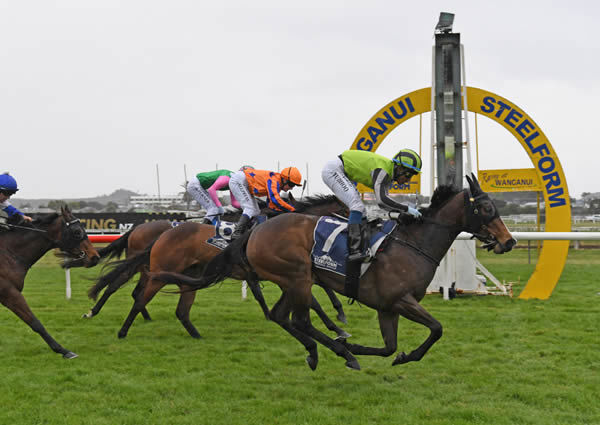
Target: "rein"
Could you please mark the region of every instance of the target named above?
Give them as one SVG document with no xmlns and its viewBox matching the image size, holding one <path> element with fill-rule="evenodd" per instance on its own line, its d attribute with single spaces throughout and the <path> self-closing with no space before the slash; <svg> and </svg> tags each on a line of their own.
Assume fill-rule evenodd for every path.
<svg viewBox="0 0 600 425">
<path fill-rule="evenodd" d="M 398 243 L 412 249 L 428 260 L 432 263 L 437 267 L 440 265 L 440 262 L 437 260 L 431 255 L 415 245 L 414 245 L 407 241 L 400 239 L 395 236 L 391 234 L 390 233 L 389 237 Z"/>
<path fill-rule="evenodd" d="M 11 228 L 14 228 L 26 230 L 39 232 L 43 233 L 47 233 L 47 231 L 45 230 L 35 228 L 35 227 L 33 228 L 22 226 L 10 224 L 5 224 L 3 225 L 7 226 Z"/>
</svg>

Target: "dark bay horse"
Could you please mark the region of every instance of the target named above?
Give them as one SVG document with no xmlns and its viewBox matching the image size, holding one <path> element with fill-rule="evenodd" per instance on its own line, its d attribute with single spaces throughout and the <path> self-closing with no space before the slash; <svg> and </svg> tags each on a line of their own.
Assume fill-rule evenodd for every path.
<svg viewBox="0 0 600 425">
<path fill-rule="evenodd" d="M 52 338 L 41 323 L 32 312 L 22 294 L 26 274 L 33 264 L 39 260 L 49 249 L 57 248 L 73 257 L 81 258 L 84 265 L 90 267 L 96 264 L 99 259 L 99 255 L 89 240 L 85 231 L 79 220 L 75 218 L 67 207 L 61 207 L 61 214 L 51 214 L 43 218 L 34 220 L 31 224 L 25 224 L 4 233 L 0 233 L 0 302 L 4 305 L 30 326 L 32 330 L 40 335 L 53 351 L 68 359 L 78 357 L 75 353 L 64 348 Z"/>
<path fill-rule="evenodd" d="M 447 186 L 438 187 L 434 193 L 429 208 L 422 210 L 424 222 L 399 226 L 393 231 L 376 260 L 361 279 L 357 301 L 376 310 L 385 347 L 377 348 L 333 340 L 313 327 L 309 315 L 312 282 L 316 280 L 340 293 L 344 294 L 344 276 L 312 267 L 310 252 L 314 242 L 313 233 L 318 218 L 299 215 L 285 215 L 266 222 L 232 244 L 210 262 L 199 279 L 186 278 L 176 274 L 162 273 L 151 276 L 156 281 L 186 283 L 191 289 L 200 289 L 209 286 L 231 274 L 235 267 L 248 267 L 263 280 L 269 280 L 279 285 L 283 293 L 271 311 L 271 318 L 303 344 L 308 352 L 307 363 L 314 370 L 318 364 L 317 342 L 321 343 L 346 360 L 346 367 L 361 369 L 354 355 L 368 355 L 389 356 L 396 352 L 399 315 L 430 328 L 430 335 L 423 343 L 409 354 L 399 353 L 392 364 L 396 365 L 420 360 L 431 346 L 442 336 L 442 325 L 419 304 L 441 260 L 461 231 L 469 232 L 484 242 L 498 254 L 510 251 L 516 242 L 500 218 L 493 202 L 481 189 L 474 176 L 468 179 L 470 188 L 461 190 Z"/>
<path fill-rule="evenodd" d="M 115 263 L 114 269 L 100 277 L 88 293 L 93 297 L 104 287 L 110 285 L 112 292 L 127 281 L 143 266 L 154 272 L 165 271 L 199 275 L 205 264 L 222 251 L 205 242 L 215 235 L 215 226 L 189 222 L 163 232 L 154 243 L 137 256 Z M 347 208 L 334 196 L 316 196 L 301 200 L 292 200 L 297 212 L 303 214 L 325 215 L 334 213 L 347 215 Z M 138 313 L 143 312 L 147 304 L 165 284 L 148 279 L 144 271 L 139 284 L 143 291 L 139 291 L 135 302 L 118 335 L 121 339 L 125 337 Z M 199 338 L 200 334 L 190 321 L 189 314 L 196 292 L 182 291 L 176 311 L 176 316 L 192 337 Z M 242 272 L 235 276 L 240 280 L 246 280 L 267 318 L 269 310 L 263 297 L 259 282 L 254 275 Z M 335 332 L 341 337 L 348 337 L 347 333 L 330 320 L 313 296 L 311 305 L 329 329 Z M 332 291 L 324 288 L 338 313 L 338 318 L 345 322 L 345 317 L 341 303 Z"/>
</svg>

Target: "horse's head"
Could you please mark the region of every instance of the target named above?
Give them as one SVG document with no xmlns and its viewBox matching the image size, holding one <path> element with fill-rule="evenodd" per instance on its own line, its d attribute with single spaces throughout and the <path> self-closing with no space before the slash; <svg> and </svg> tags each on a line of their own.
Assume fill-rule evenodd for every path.
<svg viewBox="0 0 600 425">
<path fill-rule="evenodd" d="M 49 236 L 53 238 L 61 251 L 69 257 L 83 261 L 84 267 L 91 267 L 97 264 L 100 258 L 99 254 L 90 241 L 84 228 L 80 221 L 73 216 L 67 205 L 61 208 L 61 213 L 58 218 L 61 226 L 56 226 L 53 232 L 49 231 Z"/>
<path fill-rule="evenodd" d="M 469 194 L 465 194 L 465 205 L 467 209 L 466 227 L 468 232 L 472 234 L 485 244 L 484 246 L 489 250 L 493 249 L 496 254 L 500 254 L 510 251 L 516 242 L 500 217 L 497 209 L 494 203 L 487 193 L 483 192 L 475 176 L 473 174 L 470 178 L 467 174 L 466 178 L 469 184 Z"/>
</svg>

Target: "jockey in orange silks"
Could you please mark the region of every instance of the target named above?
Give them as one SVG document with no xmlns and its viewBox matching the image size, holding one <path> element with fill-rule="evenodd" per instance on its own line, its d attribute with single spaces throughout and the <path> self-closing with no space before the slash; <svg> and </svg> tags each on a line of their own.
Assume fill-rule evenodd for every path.
<svg viewBox="0 0 600 425">
<path fill-rule="evenodd" d="M 260 210 L 257 202 L 254 196 L 267 196 L 269 207 L 278 211 L 295 211 L 294 207 L 283 200 L 280 196 L 281 191 L 290 191 L 293 187 L 302 185 L 302 177 L 300 171 L 295 167 L 288 167 L 283 169 L 280 173 L 266 170 L 247 169 L 239 171 L 231 175 L 229 186 L 230 190 L 242 207 L 243 213 L 232 235 L 232 239 L 236 239 L 245 232 L 251 219 L 259 214 Z"/>
</svg>

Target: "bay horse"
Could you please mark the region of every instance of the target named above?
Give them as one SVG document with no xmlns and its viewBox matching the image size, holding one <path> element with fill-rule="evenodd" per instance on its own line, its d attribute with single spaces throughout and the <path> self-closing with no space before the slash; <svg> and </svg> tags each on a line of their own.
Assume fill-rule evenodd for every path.
<svg viewBox="0 0 600 425">
<path fill-rule="evenodd" d="M 209 261 L 222 250 L 205 242 L 215 235 L 215 226 L 192 222 L 186 222 L 164 232 L 148 247 L 141 253 L 131 258 L 115 263 L 113 270 L 99 277 L 96 284 L 90 289 L 89 294 L 91 298 L 107 285 L 114 287 L 125 283 L 142 267 L 148 267 L 151 272 L 167 271 L 198 275 Z M 326 215 L 335 213 L 348 216 L 348 209 L 334 195 L 309 197 L 304 200 L 292 200 L 298 214 L 307 214 Z M 131 310 L 118 334 L 119 338 L 125 338 L 137 314 L 141 313 L 158 291 L 164 287 L 164 283 L 147 278 L 146 272 L 143 272 L 139 284 L 143 290 L 139 291 Z M 198 339 L 201 335 L 190 321 L 189 313 L 195 297 L 195 291 L 182 291 L 176 310 L 176 316 L 191 336 Z M 266 317 L 269 317 L 269 309 L 263 297 L 259 282 L 253 274 L 239 273 L 236 278 L 247 281 L 254 296 L 261 306 Z M 325 313 L 316 299 L 312 297 L 311 306 L 330 330 L 334 331 L 340 337 L 347 337 L 350 335 L 337 326 Z M 324 288 L 338 313 L 338 318 L 345 323 L 346 319 L 341 303 L 330 289 Z"/>
<path fill-rule="evenodd" d="M 368 355 L 389 356 L 396 352 L 399 315 L 430 328 L 430 334 L 422 344 L 407 355 L 403 351 L 397 355 L 392 365 L 421 360 L 428 350 L 442 335 L 442 325 L 418 303 L 424 296 L 439 263 L 461 231 L 470 232 L 498 254 L 510 251 L 516 242 L 502 221 L 492 200 L 484 193 L 474 175 L 468 179 L 469 189 L 462 190 L 449 186 L 440 186 L 434 191 L 429 208 L 422 209 L 423 221 L 397 226 L 387 239 L 383 248 L 361 279 L 357 301 L 376 310 L 385 347 L 377 348 L 333 340 L 313 327 L 310 320 L 309 310 L 312 282 L 316 280 L 339 293 L 344 294 L 344 276 L 312 267 L 311 251 L 314 241 L 313 232 L 319 218 L 300 215 L 285 215 L 266 222 L 232 244 L 210 262 L 198 280 L 171 273 L 152 274 L 152 279 L 170 283 L 177 282 L 187 284 L 190 289 L 200 289 L 210 286 L 231 274 L 236 267 L 245 267 L 258 275 L 260 279 L 273 281 L 282 289 L 282 295 L 270 312 L 270 317 L 305 346 L 308 353 L 306 360 L 312 370 L 316 369 L 318 361 L 317 341 L 346 360 L 346 367 L 359 370 L 360 366 L 354 355 Z"/>
<path fill-rule="evenodd" d="M 79 257 L 85 266 L 90 267 L 96 264 L 99 259 L 98 253 L 89 240 L 84 228 L 78 219 L 73 216 L 67 206 L 61 208 L 61 214 L 55 213 L 35 220 L 30 224 L 26 223 L 11 230 L 0 234 L 0 302 L 31 327 L 33 331 L 39 334 L 54 352 L 61 354 L 68 359 L 78 357 L 75 353 L 62 347 L 46 330 L 30 309 L 22 293 L 25 277 L 29 269 L 50 249 L 57 248 L 73 257 Z"/>
<path fill-rule="evenodd" d="M 157 220 L 139 224 L 105 247 L 98 250 L 101 260 L 119 259 L 125 251 L 126 258 L 135 257 L 145 251 L 164 232 L 173 228 L 173 223 L 168 220 Z M 140 277 L 131 294 L 134 302 L 142 291 L 147 279 L 145 274 L 149 264 L 149 256 L 148 261 L 144 263 L 139 263 L 137 269 L 124 273 L 109 272 L 100 277 L 97 282 L 88 292 L 90 298 L 96 300 L 100 292 L 104 289 L 100 298 L 88 312 L 83 314 L 81 318 L 91 318 L 99 314 L 101 310 L 110 297 L 139 271 Z M 337 318 L 346 324 L 346 317 L 341 303 L 333 291 L 325 288 L 325 291 L 337 312 Z M 226 210 L 222 217 L 222 221 L 237 221 L 241 215 L 241 210 Z M 78 267 L 82 265 L 81 260 L 73 259 L 68 259 L 61 265 L 65 268 Z M 151 317 L 145 306 L 140 312 L 145 320 L 150 321 Z M 297 201 L 290 196 L 288 202 L 306 207 L 307 202 Z M 266 203 L 260 200 L 261 211 L 266 213 L 268 209 Z M 261 295 L 259 301 L 263 310 L 268 309 Z M 252 286 L 253 294 L 261 288 Z M 309 202 L 315 202 L 309 198 Z"/>
</svg>

